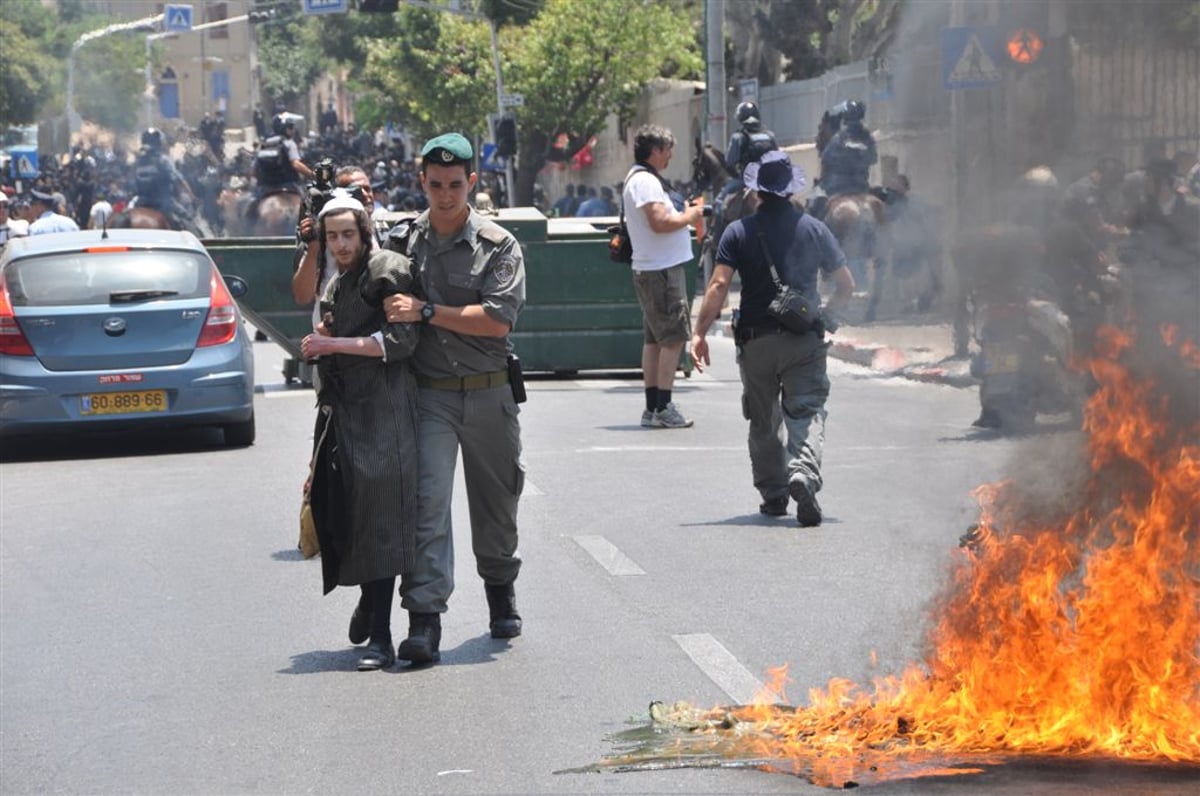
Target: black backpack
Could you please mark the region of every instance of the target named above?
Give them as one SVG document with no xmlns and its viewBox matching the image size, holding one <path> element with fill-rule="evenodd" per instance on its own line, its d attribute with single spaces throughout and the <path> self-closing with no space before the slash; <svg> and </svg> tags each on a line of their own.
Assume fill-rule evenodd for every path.
<svg viewBox="0 0 1200 796">
<path fill-rule="evenodd" d="M 272 136 L 264 141 L 256 155 L 256 166 L 259 172 L 259 181 L 274 185 L 288 182 L 293 179 L 292 168 L 287 153 L 287 149 L 281 136 Z"/>
</svg>

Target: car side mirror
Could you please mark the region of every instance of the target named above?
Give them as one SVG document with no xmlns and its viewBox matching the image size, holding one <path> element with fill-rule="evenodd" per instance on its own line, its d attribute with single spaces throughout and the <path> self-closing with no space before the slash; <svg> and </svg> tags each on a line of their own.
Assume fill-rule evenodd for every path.
<svg viewBox="0 0 1200 796">
<path fill-rule="evenodd" d="M 240 298 L 248 293 L 248 283 L 241 277 L 234 275 L 224 275 L 223 277 L 226 285 L 232 297 L 236 299 Z"/>
</svg>

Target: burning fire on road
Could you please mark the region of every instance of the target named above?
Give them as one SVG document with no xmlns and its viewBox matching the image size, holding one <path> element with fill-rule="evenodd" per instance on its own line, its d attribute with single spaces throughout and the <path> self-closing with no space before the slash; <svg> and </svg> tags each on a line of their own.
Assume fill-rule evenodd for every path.
<svg viewBox="0 0 1200 796">
<path fill-rule="evenodd" d="M 1190 768 L 1200 764 L 1200 537 L 1200 395 L 1188 387 L 1180 397 L 1152 379 L 1135 376 L 1134 338 L 1111 327 L 1102 330 L 1091 370 L 1096 386 L 1085 410 L 1086 474 L 1066 499 L 1068 507 L 1048 521 L 1045 511 L 1032 510 L 1016 481 L 979 486 L 980 524 L 957 553 L 947 586 L 937 600 L 924 659 L 867 687 L 838 678 L 810 692 L 806 708 L 766 703 L 706 710 L 652 704 L 650 725 L 617 738 L 625 748 L 591 769 L 611 770 L 700 766 L 752 767 L 802 776 L 817 784 L 838 787 L 922 776 L 970 773 L 1023 758 L 1140 761 Z M 1173 357 L 1172 368 L 1194 376 L 1200 368 L 1200 350 L 1171 326 L 1156 328 L 1155 349 Z M 770 691 L 781 695 L 786 672 L 780 671 Z"/>
</svg>

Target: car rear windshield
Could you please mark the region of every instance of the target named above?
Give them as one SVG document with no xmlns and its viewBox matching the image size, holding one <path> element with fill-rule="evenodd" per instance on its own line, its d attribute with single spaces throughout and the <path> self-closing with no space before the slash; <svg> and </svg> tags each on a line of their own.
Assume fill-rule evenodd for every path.
<svg viewBox="0 0 1200 796">
<path fill-rule="evenodd" d="M 193 252 L 161 250 L 130 250 L 111 252 L 74 252 L 27 258 L 10 263 L 4 272 L 5 281 L 13 306 L 50 306 L 102 304 L 157 300 L 174 300 L 207 297 L 210 290 L 211 265 L 207 257 Z"/>
</svg>

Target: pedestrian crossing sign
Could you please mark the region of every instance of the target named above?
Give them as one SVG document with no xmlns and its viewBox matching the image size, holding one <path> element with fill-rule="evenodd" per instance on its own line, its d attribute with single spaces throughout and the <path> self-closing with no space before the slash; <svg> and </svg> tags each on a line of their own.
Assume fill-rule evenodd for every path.
<svg viewBox="0 0 1200 796">
<path fill-rule="evenodd" d="M 35 179 L 39 174 L 39 168 L 38 153 L 35 147 L 12 147 L 9 151 L 11 158 L 10 164 L 11 176 L 15 179 Z"/>
<path fill-rule="evenodd" d="M 999 66 L 1001 50 L 998 28 L 992 26 L 945 28 L 942 32 L 942 65 L 944 86 L 949 89 L 988 87 L 999 81 L 1002 76 Z"/>
<path fill-rule="evenodd" d="M 170 4 L 164 6 L 163 17 L 165 31 L 184 32 L 192 30 L 193 10 L 192 5 Z"/>
</svg>

